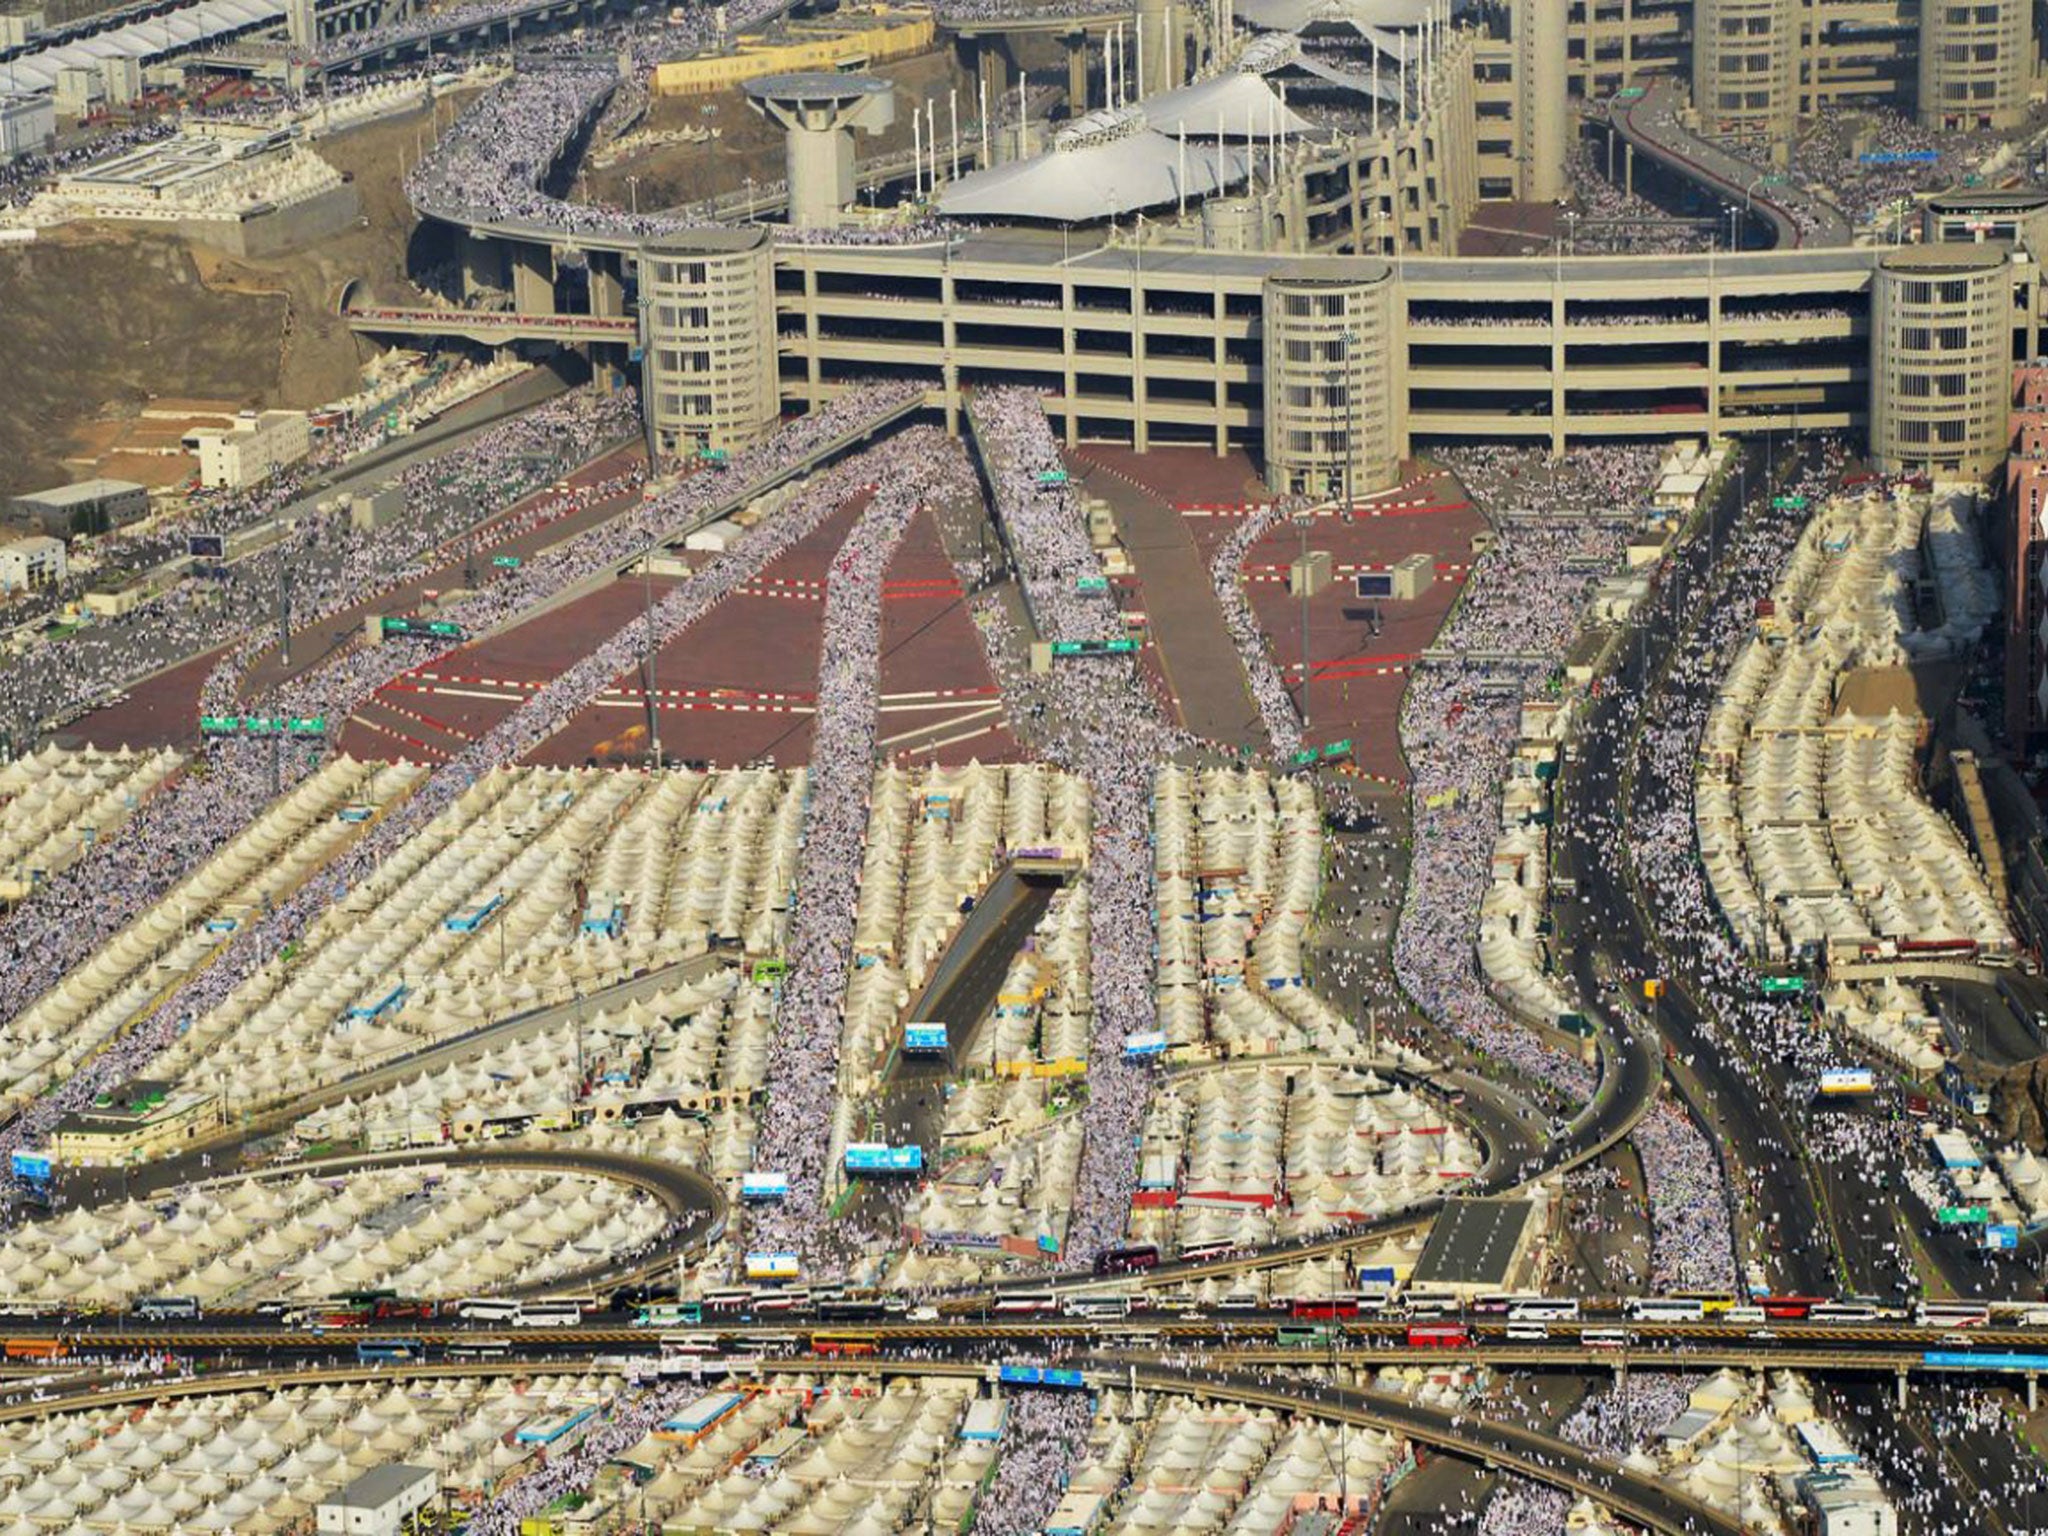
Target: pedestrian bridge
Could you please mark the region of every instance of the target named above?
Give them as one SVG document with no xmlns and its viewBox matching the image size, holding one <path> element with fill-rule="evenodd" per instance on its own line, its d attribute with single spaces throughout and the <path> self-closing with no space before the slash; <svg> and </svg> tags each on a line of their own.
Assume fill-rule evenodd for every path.
<svg viewBox="0 0 2048 1536">
<path fill-rule="evenodd" d="M 488 345 L 502 345 L 521 340 L 550 340 L 563 343 L 605 341 L 632 344 L 638 337 L 638 323 L 635 317 L 603 317 L 591 315 L 428 308 L 345 308 L 340 312 L 353 332 L 385 335 L 396 334 L 454 337 Z"/>
</svg>

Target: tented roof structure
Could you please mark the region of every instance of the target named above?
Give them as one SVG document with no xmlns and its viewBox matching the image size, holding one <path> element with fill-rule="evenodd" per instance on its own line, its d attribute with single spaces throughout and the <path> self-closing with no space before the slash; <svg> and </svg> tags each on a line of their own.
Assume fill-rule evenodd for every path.
<svg viewBox="0 0 2048 1536">
<path fill-rule="evenodd" d="M 1071 224 L 1109 218 L 1194 197 L 1210 197 L 1247 178 L 1245 155 L 1227 146 L 1195 148 L 1149 126 L 1146 113 L 1134 108 L 1092 113 L 1057 135 L 1051 153 L 969 174 L 942 191 L 939 211 L 952 218 L 1000 217 L 1040 219 Z"/>
<path fill-rule="evenodd" d="M 1216 75 L 1148 98 L 1142 106 L 1147 120 L 1162 131 L 1176 137 L 1266 140 L 1282 133 L 1291 134 L 1313 130 L 1315 125 L 1286 108 L 1270 84 L 1259 74 L 1241 71 Z"/>
<path fill-rule="evenodd" d="M 99 33 L 68 43 L 24 54 L 6 65 L 10 89 L 28 92 L 52 88 L 61 69 L 75 67 L 97 69 L 104 60 L 112 58 L 155 60 L 175 48 L 188 48 L 197 43 L 235 35 L 282 21 L 285 12 L 280 0 L 199 0 L 198 4 Z"/>
</svg>

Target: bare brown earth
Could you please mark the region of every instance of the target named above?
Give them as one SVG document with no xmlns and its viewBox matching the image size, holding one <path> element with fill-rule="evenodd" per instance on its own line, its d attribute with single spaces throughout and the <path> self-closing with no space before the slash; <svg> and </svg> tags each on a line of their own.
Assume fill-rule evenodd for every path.
<svg viewBox="0 0 2048 1536">
<path fill-rule="evenodd" d="M 365 277 L 377 293 L 395 298 L 410 292 L 403 263 L 413 220 L 400 189 L 400 169 L 433 134 L 429 115 L 421 111 L 319 142 L 321 156 L 354 178 L 367 224 L 285 256 L 248 261 L 165 234 L 85 224 L 48 232 L 35 244 L 0 250 L 0 497 L 61 482 L 78 474 L 63 459 L 106 443 L 105 423 L 131 421 L 157 397 L 194 397 L 246 407 L 311 408 L 355 389 L 362 348 L 334 313 L 341 286 L 349 277 Z"/>
<path fill-rule="evenodd" d="M 655 98 L 641 127 L 667 133 L 694 127 L 719 128 L 720 138 L 703 143 L 662 145 L 587 173 L 591 200 L 628 206 L 633 194 L 626 177 L 637 176 L 639 205 L 644 209 L 675 206 L 742 189 L 748 176 L 768 184 L 784 177 L 783 132 L 752 109 L 739 89 L 701 96 Z M 948 141 L 948 90 L 958 89 L 963 123 L 972 116 L 974 83 L 944 52 L 934 52 L 879 66 L 869 72 L 892 81 L 897 87 L 897 123 L 880 135 L 858 135 L 857 152 L 863 159 L 912 147 L 911 104 L 934 100 L 935 121 L 942 143 Z"/>
</svg>

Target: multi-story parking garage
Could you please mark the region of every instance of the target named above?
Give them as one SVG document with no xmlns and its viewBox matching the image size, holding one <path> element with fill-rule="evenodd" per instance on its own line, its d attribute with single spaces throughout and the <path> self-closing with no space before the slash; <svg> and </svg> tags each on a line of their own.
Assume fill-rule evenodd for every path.
<svg viewBox="0 0 2048 1536">
<path fill-rule="evenodd" d="M 2036 351 L 2044 316 L 2031 245 L 2048 196 L 1960 193 L 1928 205 L 1920 247 L 1855 244 L 1840 213 L 1746 156 L 1812 99 L 1813 29 L 1891 37 L 1894 60 L 1938 31 L 1960 82 L 1991 47 L 2000 86 L 1956 88 L 1993 120 L 2033 76 L 2033 42 L 1971 40 L 2013 9 L 2006 1 L 1882 17 L 1813 0 L 1701 0 L 1690 22 L 1727 32 L 1728 50 L 1694 47 L 1694 108 L 1675 109 L 1668 83 L 1624 92 L 1611 117 L 1588 117 L 1634 165 L 1646 157 L 1731 211 L 1730 233 L 1771 248 L 1656 259 L 1572 254 L 1473 260 L 1451 254 L 1485 199 L 1548 189 L 1563 145 L 1546 81 L 1591 82 L 1574 70 L 1611 9 L 1575 7 L 1561 29 L 1538 0 L 1519 0 L 1491 30 L 1447 26 L 1427 4 L 1387 0 L 1411 25 L 1379 33 L 1370 76 L 1332 69 L 1301 35 L 1267 33 L 1202 80 L 1031 138 L 1048 140 L 1033 164 L 996 164 L 956 184 L 998 217 L 847 241 L 593 218 L 591 209 L 486 222 L 427 197 L 422 212 L 465 227 L 468 266 L 508 274 L 517 310 L 638 314 L 652 435 L 669 450 L 739 447 L 765 433 L 784 407 L 815 408 L 858 377 L 916 377 L 954 429 L 972 390 L 1001 381 L 1033 386 L 1065 439 L 1254 448 L 1274 489 L 1372 491 L 1419 442 L 1530 441 L 1562 454 L 1573 442 L 1844 429 L 1866 434 L 1883 468 L 1978 475 L 2003 454 L 2009 363 Z M 1339 131 L 1286 126 L 1315 87 L 1356 112 Z M 1116 194 L 1114 184 L 1180 186 L 1192 157 L 1217 194 Z M 1224 84 L 1272 105 L 1200 128 Z M 1087 189 L 1084 201 L 1046 219 L 1043 188 Z M 1672 12 L 1638 3 L 1623 16 L 1654 34 Z M 587 273 L 587 298 L 561 300 L 563 267 Z"/>
</svg>

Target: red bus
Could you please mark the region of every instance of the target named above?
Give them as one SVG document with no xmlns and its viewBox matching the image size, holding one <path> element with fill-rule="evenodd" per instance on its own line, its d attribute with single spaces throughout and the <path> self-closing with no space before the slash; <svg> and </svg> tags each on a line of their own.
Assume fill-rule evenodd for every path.
<svg viewBox="0 0 2048 1536">
<path fill-rule="evenodd" d="M 1804 1320 L 1809 1318 L 1814 1307 L 1829 1299 L 1821 1297 L 1793 1295 L 1770 1295 L 1763 1298 L 1762 1305 L 1766 1318 L 1776 1320 Z"/>
<path fill-rule="evenodd" d="M 1295 1298 L 1290 1305 L 1291 1316 L 1298 1320 L 1323 1320 L 1356 1319 L 1360 1312 L 1359 1303 L 1355 1297 Z"/>
<path fill-rule="evenodd" d="M 868 1333 L 819 1332 L 812 1335 L 811 1341 L 814 1352 L 822 1357 L 863 1357 L 875 1355 L 879 1347 L 880 1335 Z"/>
<path fill-rule="evenodd" d="M 9 1359 L 38 1360 L 58 1360 L 68 1354 L 68 1345 L 60 1340 L 33 1338 L 11 1338 L 6 1340 L 4 1348 L 5 1357 Z"/>
<path fill-rule="evenodd" d="M 1103 1275 L 1125 1273 L 1155 1268 L 1160 1263 L 1160 1252 L 1155 1244 L 1144 1244 L 1105 1250 L 1096 1257 L 1093 1267 L 1094 1274 Z"/>
<path fill-rule="evenodd" d="M 1471 1345 L 1470 1330 L 1463 1323 L 1411 1323 L 1407 1330 L 1407 1341 L 1410 1348 L 1458 1348 Z"/>
</svg>

